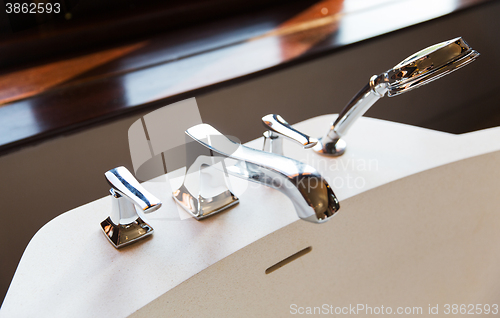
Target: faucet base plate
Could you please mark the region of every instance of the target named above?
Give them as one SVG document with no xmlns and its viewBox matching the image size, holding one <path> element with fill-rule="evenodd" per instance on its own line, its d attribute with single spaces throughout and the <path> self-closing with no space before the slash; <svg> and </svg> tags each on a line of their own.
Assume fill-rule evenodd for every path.
<svg viewBox="0 0 500 318">
<path fill-rule="evenodd" d="M 345 151 L 346 147 L 346 143 L 343 139 L 339 138 L 332 141 L 327 142 L 323 142 L 323 138 L 319 138 L 318 142 L 313 148 L 313 150 L 317 153 L 321 155 L 329 156 L 333 156 L 334 157 L 343 155 Z"/>
<path fill-rule="evenodd" d="M 143 238 L 152 234 L 154 230 L 149 224 L 144 221 L 139 217 L 134 221 L 128 224 L 115 224 L 109 216 L 107 219 L 101 222 L 101 227 L 105 235 L 113 246 L 117 249 L 127 245 L 135 242 Z"/>
<path fill-rule="evenodd" d="M 205 198 L 200 195 L 196 197 L 191 194 L 184 185 L 177 190 L 173 192 L 173 197 L 177 203 L 197 220 L 200 220 L 207 217 L 224 210 L 234 205 L 239 203 L 239 199 L 229 190 L 226 190 L 216 196 Z"/>
</svg>

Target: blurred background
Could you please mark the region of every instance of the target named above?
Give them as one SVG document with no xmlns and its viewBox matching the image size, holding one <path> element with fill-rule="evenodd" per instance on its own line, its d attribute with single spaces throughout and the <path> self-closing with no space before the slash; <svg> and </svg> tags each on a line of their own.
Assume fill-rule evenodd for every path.
<svg viewBox="0 0 500 318">
<path fill-rule="evenodd" d="M 500 44 L 498 39 L 500 6 L 499 0 L 379 0 L 272 1 L 212 0 L 182 1 L 136 0 L 64 0 L 54 1 L 0 2 L 0 213 L 5 222 L 0 235 L 0 299 L 3 300 L 24 250 L 36 231 L 53 218 L 69 210 L 108 195 L 108 186 L 102 173 L 121 164 L 133 170 L 128 146 L 128 129 L 135 120 L 158 108 L 189 97 L 196 97 L 203 121 L 244 142 L 260 137 L 263 131 L 260 117 L 270 113 L 279 113 L 292 124 L 319 115 L 338 113 L 371 76 L 387 70 L 411 54 L 433 44 L 461 36 L 482 55 L 475 63 L 430 85 L 394 98 L 385 98 L 367 112 L 367 116 L 458 134 L 500 125 L 500 81 L 494 76 L 500 73 Z"/>
</svg>

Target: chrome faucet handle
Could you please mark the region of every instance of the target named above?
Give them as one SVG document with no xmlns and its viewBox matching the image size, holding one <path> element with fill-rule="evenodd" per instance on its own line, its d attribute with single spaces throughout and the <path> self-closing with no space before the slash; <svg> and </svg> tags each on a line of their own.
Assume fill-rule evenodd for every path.
<svg viewBox="0 0 500 318">
<path fill-rule="evenodd" d="M 111 215 L 101 223 L 101 228 L 106 236 L 116 249 L 143 238 L 153 233 L 153 228 L 140 217 L 136 211 L 135 206 L 139 207 L 143 212 L 148 213 L 152 212 L 160 208 L 162 203 L 142 186 L 139 183 L 133 176 L 127 168 L 122 166 L 110 170 L 105 173 L 106 178 L 111 187 L 110 192 L 112 199 L 112 208 Z"/>
<path fill-rule="evenodd" d="M 458 37 L 426 48 L 410 56 L 386 72 L 371 77 L 369 83 L 358 92 L 344 108 L 325 136 L 321 138 L 313 150 L 321 154 L 331 156 L 340 156 L 345 152 L 346 143 L 341 139 L 356 120 L 360 117 L 378 100 L 386 95 L 390 97 L 404 93 L 424 85 L 442 77 L 472 62 L 478 57 L 479 53 L 471 48 L 462 38 Z"/>
<path fill-rule="evenodd" d="M 264 125 L 264 127 L 268 129 L 264 134 L 264 143 L 263 150 L 269 152 L 274 153 L 279 155 L 283 155 L 282 136 L 286 137 L 302 145 L 306 149 L 311 148 L 317 144 L 318 140 L 307 135 L 299 131 L 288 124 L 288 122 L 279 115 L 275 114 L 269 114 L 261 118 Z"/>
</svg>

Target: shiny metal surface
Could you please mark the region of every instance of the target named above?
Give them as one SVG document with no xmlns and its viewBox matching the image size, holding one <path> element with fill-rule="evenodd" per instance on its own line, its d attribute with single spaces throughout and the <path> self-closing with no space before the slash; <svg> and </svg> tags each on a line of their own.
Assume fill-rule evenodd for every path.
<svg viewBox="0 0 500 318">
<path fill-rule="evenodd" d="M 289 197 L 294 205 L 297 215 L 302 219 L 315 223 L 325 222 L 339 210 L 339 202 L 329 185 L 313 167 L 293 159 L 247 147 L 232 141 L 208 124 L 201 124 L 190 128 L 185 132 L 188 136 L 206 149 L 212 154 L 217 154 L 225 163 L 225 169 L 229 174 L 268 186 L 277 189 Z"/>
<path fill-rule="evenodd" d="M 140 217 L 137 213 L 135 206 L 139 207 L 143 212 L 148 213 L 153 212 L 162 206 L 159 200 L 140 185 L 127 168 L 123 167 L 117 167 L 106 172 L 105 176 L 108 182 L 113 187 L 109 190 L 112 198 L 112 210 L 110 216 L 101 223 L 101 228 L 106 236 L 116 249 L 131 243 L 132 243 L 153 233 L 153 228 L 143 220 Z"/>
<path fill-rule="evenodd" d="M 433 45 L 410 56 L 386 72 L 372 76 L 368 84 L 359 91 L 341 112 L 326 135 L 322 137 L 313 149 L 318 153 L 330 156 L 338 156 L 344 154 L 346 143 L 340 138 L 345 135 L 354 122 L 366 112 L 375 102 L 386 94 L 390 97 L 407 92 L 431 82 L 448 74 L 472 62 L 478 57 L 479 53 L 471 48 L 462 38 L 458 37 L 454 39 Z"/>
<path fill-rule="evenodd" d="M 390 70 L 383 74 L 385 79 L 389 84 L 388 96 L 395 96 L 421 86 L 446 75 L 474 61 L 480 54 L 472 48 L 460 37 L 454 39 L 431 46 L 416 53 L 408 57 Z"/>
<path fill-rule="evenodd" d="M 263 150 L 269 152 L 274 153 L 279 155 L 283 155 L 282 136 L 286 137 L 302 145 L 306 149 L 311 148 L 317 144 L 318 140 L 307 135 L 297 130 L 290 125 L 280 115 L 274 114 L 270 114 L 261 118 L 265 128 L 269 130 L 264 133 L 264 143 Z"/>
<path fill-rule="evenodd" d="M 182 186 L 173 192 L 173 197 L 179 205 L 180 205 L 196 219 L 199 220 L 224 210 L 238 203 L 239 199 L 231 192 L 226 180 L 224 162 L 214 157 L 205 155 L 193 156 L 193 151 L 188 151 L 195 161 L 188 165 Z M 200 146 L 192 142 L 186 146 L 192 149 Z M 217 168 L 218 166 L 219 170 L 212 168 Z"/>
</svg>

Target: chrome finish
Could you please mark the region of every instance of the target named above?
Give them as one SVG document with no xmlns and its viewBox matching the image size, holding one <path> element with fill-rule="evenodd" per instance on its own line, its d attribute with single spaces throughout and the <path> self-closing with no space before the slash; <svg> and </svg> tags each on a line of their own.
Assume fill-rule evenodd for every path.
<svg viewBox="0 0 500 318">
<path fill-rule="evenodd" d="M 278 134 L 270 131 L 266 131 L 263 133 L 264 139 L 263 147 L 262 149 L 263 151 L 272 153 L 280 155 L 284 155 L 283 146 L 283 138 Z"/>
<path fill-rule="evenodd" d="M 189 165 L 182 186 L 173 192 L 173 196 L 176 201 L 180 205 L 196 219 L 199 220 L 224 210 L 238 203 L 239 199 L 231 192 L 226 180 L 224 162 L 215 157 L 202 155 L 196 157 L 194 162 Z M 191 144 L 187 144 L 188 147 L 199 146 Z M 220 168 L 218 170 L 211 168 Z"/>
<path fill-rule="evenodd" d="M 131 243 L 132 243 L 153 233 L 153 228 L 143 220 L 140 217 L 137 213 L 135 206 L 139 207 L 143 212 L 148 213 L 152 212 L 161 207 L 161 202 L 154 196 L 142 187 L 126 167 L 117 167 L 106 172 L 105 176 L 108 182 L 111 186 L 110 192 L 112 199 L 112 208 L 111 215 L 101 223 L 101 228 L 106 236 L 116 249 Z"/>
<path fill-rule="evenodd" d="M 446 75 L 474 61 L 480 54 L 472 48 L 460 37 L 454 39 L 437 44 L 422 50 L 405 59 L 390 70 L 384 73 L 385 79 L 389 84 L 388 96 L 395 96 L 421 86 Z"/>
<path fill-rule="evenodd" d="M 346 143 L 340 138 L 345 135 L 354 122 L 366 112 L 375 102 L 386 94 L 390 97 L 398 95 L 424 85 L 444 76 L 472 62 L 478 57 L 479 53 L 472 49 L 462 38 L 458 37 L 426 48 L 410 56 L 386 72 L 372 76 L 368 84 L 359 91 L 341 112 L 327 134 L 319 140 L 318 144 L 313 149 L 318 153 L 330 156 L 340 156 L 345 152 Z"/>
<path fill-rule="evenodd" d="M 269 130 L 264 133 L 264 142 L 263 151 L 269 152 L 280 155 L 283 155 L 282 136 L 286 137 L 302 145 L 306 149 L 311 148 L 317 144 L 318 140 L 307 135 L 297 130 L 288 124 L 280 115 L 274 114 L 270 114 L 263 117 L 262 118 L 263 125 Z"/>
<path fill-rule="evenodd" d="M 277 189 L 289 197 L 294 205 L 297 215 L 302 219 L 315 223 L 320 223 L 324 222 L 334 215 L 339 209 L 339 202 L 329 185 L 313 167 L 293 159 L 247 147 L 232 141 L 208 124 L 201 124 L 190 128 L 186 131 L 186 135 L 209 151 L 223 158 L 227 165 L 225 169 L 229 174 Z"/>
</svg>

